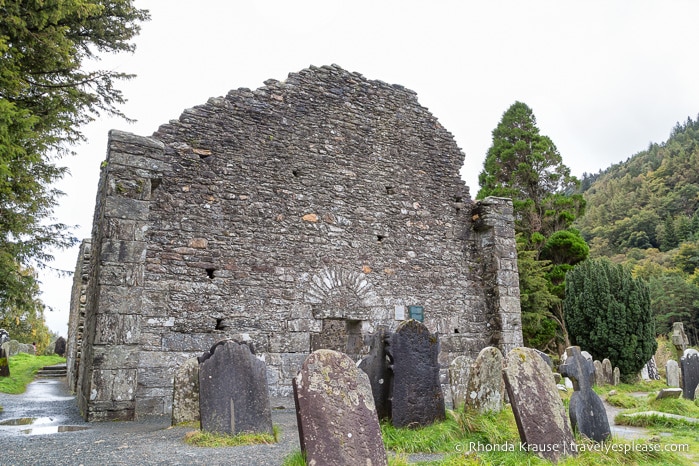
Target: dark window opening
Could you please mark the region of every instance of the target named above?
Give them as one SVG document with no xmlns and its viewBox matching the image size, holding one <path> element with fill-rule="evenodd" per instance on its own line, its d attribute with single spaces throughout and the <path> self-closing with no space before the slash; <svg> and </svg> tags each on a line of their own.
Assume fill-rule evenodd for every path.
<svg viewBox="0 0 699 466">
<path fill-rule="evenodd" d="M 218 330 L 224 330 L 228 327 L 225 324 L 223 319 L 219 318 L 217 319 L 216 320 L 216 325 L 215 329 Z"/>
<path fill-rule="evenodd" d="M 386 193 L 387 195 L 391 195 L 395 194 L 395 191 L 394 187 L 390 186 L 386 186 L 385 189 L 386 189 Z"/>
<path fill-rule="evenodd" d="M 382 242 L 385 238 L 385 235 L 377 235 L 377 240 L 378 242 Z"/>
<path fill-rule="evenodd" d="M 454 202 L 462 202 L 463 198 L 463 197 L 459 195 L 455 195 L 454 197 L 453 195 Z"/>
<path fill-rule="evenodd" d="M 456 329 L 455 327 L 454 332 L 456 334 L 460 333 L 457 327 Z"/>
<path fill-rule="evenodd" d="M 151 179 L 151 187 L 150 192 L 152 195 L 154 191 L 161 185 L 162 181 L 162 179 L 160 178 L 155 178 Z"/>
<path fill-rule="evenodd" d="M 296 169 L 294 170 L 292 170 L 292 175 L 297 178 L 301 175 L 301 174 L 300 170 Z"/>
<path fill-rule="evenodd" d="M 214 277 L 214 273 L 216 269 L 212 268 L 205 268 L 206 272 L 209 279 L 213 279 Z"/>
</svg>

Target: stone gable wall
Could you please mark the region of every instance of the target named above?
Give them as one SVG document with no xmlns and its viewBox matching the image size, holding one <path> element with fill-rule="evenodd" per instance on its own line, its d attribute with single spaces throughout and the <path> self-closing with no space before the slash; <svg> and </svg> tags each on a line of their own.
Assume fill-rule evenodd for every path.
<svg viewBox="0 0 699 466">
<path fill-rule="evenodd" d="M 358 358 L 367 352 L 367 336 L 382 327 L 393 331 L 410 305 L 423 306 L 427 328 L 440 333 L 445 385 L 447 364 L 458 354 L 476 355 L 483 346 L 494 345 L 506 348 L 522 344 L 511 201 L 491 198 L 476 206 L 459 174 L 464 157 L 451 136 L 417 100 L 414 92 L 329 66 L 293 73 L 283 82 L 270 80 L 257 90 L 240 89 L 184 112 L 179 119 L 162 126 L 150 139 L 112 130 L 101 179 L 92 238 L 93 252 L 88 290 L 83 354 L 79 372 L 79 402 L 86 419 L 131 419 L 140 415 L 170 413 L 173 374 L 179 364 L 225 337 L 251 340 L 267 366 L 271 394 L 290 395 L 292 379 L 308 353 L 319 348 L 337 349 Z M 473 214 L 481 220 L 474 229 Z"/>
</svg>

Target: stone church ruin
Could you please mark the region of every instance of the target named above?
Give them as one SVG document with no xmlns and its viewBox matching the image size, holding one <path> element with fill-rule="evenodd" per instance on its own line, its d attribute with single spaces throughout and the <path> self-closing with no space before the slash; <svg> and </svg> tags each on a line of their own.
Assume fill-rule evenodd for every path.
<svg viewBox="0 0 699 466">
<path fill-rule="evenodd" d="M 68 347 L 69 380 L 77 394 L 79 407 L 87 420 L 128 420 L 145 415 L 171 413 L 174 374 L 178 366 L 225 338 L 251 342 L 266 363 L 270 394 L 287 396 L 292 394 L 292 380 L 308 355 L 319 348 L 340 351 L 357 360 L 369 351 L 370 336 L 380 331 L 394 331 L 401 321 L 415 316 L 440 337 L 441 382 L 447 387 L 447 366 L 458 355 L 477 356 L 482 347 L 495 346 L 505 353 L 522 343 L 512 204 L 508 199 L 491 198 L 475 203 L 459 174 L 464 157 L 450 133 L 417 100 L 414 91 L 366 78 L 334 65 L 306 69 L 289 75 L 285 81 L 268 80 L 259 90 L 239 89 L 189 110 L 158 129 L 150 138 L 111 130 L 99 184 L 91 239 L 82 246 L 74 280 Z"/>
</svg>

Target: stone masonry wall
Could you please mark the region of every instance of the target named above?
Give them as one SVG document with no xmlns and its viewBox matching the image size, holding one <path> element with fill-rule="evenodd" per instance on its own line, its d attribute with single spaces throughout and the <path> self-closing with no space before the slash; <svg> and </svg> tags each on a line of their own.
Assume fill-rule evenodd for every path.
<svg viewBox="0 0 699 466">
<path fill-rule="evenodd" d="M 72 285 L 67 346 L 66 355 L 67 361 L 66 361 L 68 380 L 68 384 L 72 392 L 77 392 L 77 372 L 80 364 L 85 315 L 85 310 L 87 299 L 87 287 L 90 274 L 91 248 L 91 241 L 87 239 L 81 243 Z"/>
<path fill-rule="evenodd" d="M 495 343 L 503 349 L 522 344 L 511 202 L 490 198 L 475 206 L 459 174 L 464 157 L 451 136 L 407 88 L 367 79 L 333 65 L 294 73 L 282 82 L 268 80 L 259 90 L 240 89 L 187 111 L 147 139 L 112 130 L 98 195 L 92 241 L 93 249 L 78 393 L 79 404 L 86 419 L 131 419 L 141 415 L 170 413 L 173 375 L 177 365 L 223 338 L 252 339 L 260 357 L 267 361 L 270 390 L 275 395 L 290 395 L 292 378 L 309 352 L 319 348 L 337 349 L 358 358 L 367 352 L 367 336 L 382 327 L 392 331 L 414 305 L 424 307 L 424 324 L 440 334 L 444 384 L 448 363 L 460 353 L 475 356 L 482 347 Z"/>
</svg>

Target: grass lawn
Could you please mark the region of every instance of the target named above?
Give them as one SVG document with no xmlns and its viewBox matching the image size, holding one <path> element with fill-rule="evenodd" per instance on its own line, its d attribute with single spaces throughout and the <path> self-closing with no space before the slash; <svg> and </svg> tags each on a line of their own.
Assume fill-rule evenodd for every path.
<svg viewBox="0 0 699 466">
<path fill-rule="evenodd" d="M 10 377 L 0 377 L 0 392 L 10 394 L 19 394 L 24 392 L 28 384 L 33 381 L 35 375 L 42 367 L 66 362 L 65 358 L 56 355 L 46 356 L 36 356 L 24 353 L 20 353 L 9 358 Z"/>
<path fill-rule="evenodd" d="M 441 453 L 445 456 L 440 460 L 417 464 L 450 466 L 473 465 L 551 465 L 549 461 L 541 459 L 534 454 L 519 449 L 520 441 L 511 407 L 507 406 L 502 412 L 482 415 L 447 410 L 447 420 L 422 429 L 396 429 L 388 423 L 382 423 L 382 434 L 391 466 L 408 466 L 408 455 L 415 453 Z M 649 439 L 631 441 L 618 438 L 599 444 L 577 435 L 576 440 L 579 454 L 564 458 L 557 464 L 565 466 L 591 466 L 600 464 L 627 465 L 690 465 L 699 463 L 699 426 L 691 426 L 681 423 L 671 423 L 649 419 L 643 426 L 649 430 Z M 666 385 L 656 382 L 641 382 L 634 385 L 595 388 L 603 399 L 608 398 L 610 403 L 623 408 L 631 408 L 627 412 L 648 411 L 652 410 L 698 417 L 699 408 L 690 400 L 666 400 L 654 402 L 655 393 Z M 300 466 L 305 464 L 299 450 L 285 458 L 284 466 Z M 560 394 L 566 406 L 572 391 Z M 607 395 L 613 388 L 617 394 Z M 648 396 L 639 393 L 651 392 Z"/>
</svg>

